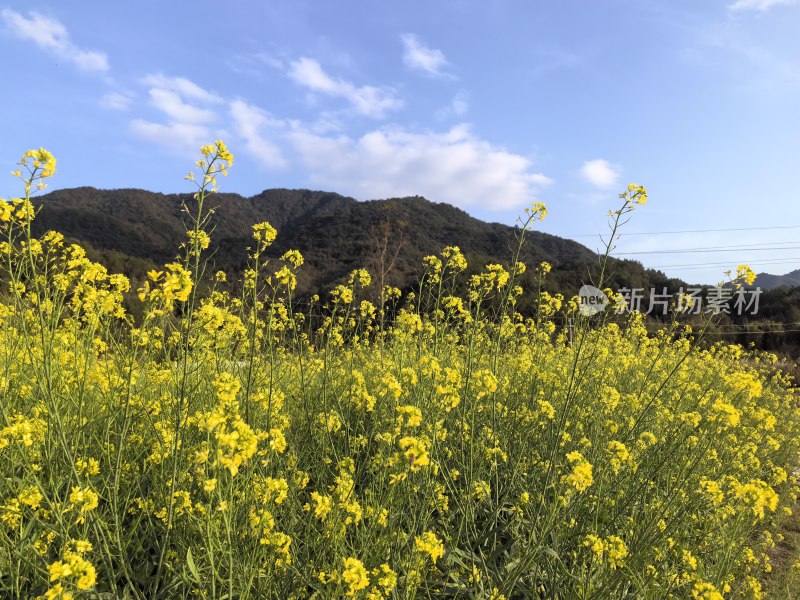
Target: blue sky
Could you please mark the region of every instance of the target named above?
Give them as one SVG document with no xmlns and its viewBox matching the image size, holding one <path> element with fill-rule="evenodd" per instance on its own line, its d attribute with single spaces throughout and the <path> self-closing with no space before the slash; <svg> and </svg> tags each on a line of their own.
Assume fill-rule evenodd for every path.
<svg viewBox="0 0 800 600">
<path fill-rule="evenodd" d="M 455 204 L 480 219 L 510 223 L 534 200 L 546 201 L 550 212 L 541 229 L 596 247 L 617 194 L 630 181 L 648 186 L 650 203 L 634 213 L 615 252 L 694 282 L 717 282 L 728 267 L 747 261 L 757 270 L 783 274 L 800 266 L 800 199 L 796 184 L 800 155 L 800 0 L 461 0 L 381 2 L 375 0 L 235 2 L 33 2 L 0 3 L 0 48 L 6 67 L 0 159 L 11 170 L 27 148 L 44 145 L 60 160 L 50 189 L 86 185 L 104 188 L 136 187 L 165 192 L 192 190 L 183 180 L 201 144 L 222 137 L 237 157 L 223 190 L 250 195 L 271 187 L 324 189 L 364 199 L 420 194 L 431 200 Z M 16 195 L 15 181 L 8 178 L 1 195 Z"/>
</svg>

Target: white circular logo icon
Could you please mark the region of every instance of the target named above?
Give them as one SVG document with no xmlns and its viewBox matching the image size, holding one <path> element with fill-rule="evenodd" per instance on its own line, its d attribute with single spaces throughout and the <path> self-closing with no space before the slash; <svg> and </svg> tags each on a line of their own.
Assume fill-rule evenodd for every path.
<svg viewBox="0 0 800 600">
<path fill-rule="evenodd" d="M 609 303 L 609 299 L 603 291 L 591 285 L 583 285 L 580 290 L 578 295 L 579 299 L 579 310 L 582 315 L 587 316 L 593 316 L 603 311 Z"/>
</svg>

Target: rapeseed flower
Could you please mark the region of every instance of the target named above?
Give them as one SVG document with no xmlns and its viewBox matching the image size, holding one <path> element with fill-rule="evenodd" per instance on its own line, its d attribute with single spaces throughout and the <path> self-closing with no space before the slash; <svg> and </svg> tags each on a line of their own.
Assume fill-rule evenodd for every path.
<svg viewBox="0 0 800 600">
<path fill-rule="evenodd" d="M 342 580 L 348 587 L 347 596 L 356 596 L 357 592 L 369 586 L 369 578 L 368 573 L 362 562 L 358 558 L 349 557 L 344 560 L 344 568 L 341 575 Z"/>
<path fill-rule="evenodd" d="M 429 531 L 415 538 L 415 547 L 418 552 L 428 555 L 434 563 L 444 555 L 444 543 L 437 537 L 435 533 Z"/>
<path fill-rule="evenodd" d="M 589 488 L 593 482 L 593 466 L 590 462 L 586 460 L 580 452 L 574 451 L 567 454 L 567 458 L 572 466 L 572 470 L 569 474 L 565 476 L 564 481 L 578 492 L 582 492 Z"/>
</svg>

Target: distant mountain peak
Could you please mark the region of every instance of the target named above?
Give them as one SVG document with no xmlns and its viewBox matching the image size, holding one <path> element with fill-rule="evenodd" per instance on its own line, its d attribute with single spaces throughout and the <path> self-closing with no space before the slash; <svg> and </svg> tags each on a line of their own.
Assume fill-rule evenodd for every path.
<svg viewBox="0 0 800 600">
<path fill-rule="evenodd" d="M 783 275 L 776 275 L 765 273 L 759 273 L 756 278 L 755 285 L 763 289 L 774 289 L 782 286 L 791 287 L 800 287 L 800 269 L 797 269 Z"/>
</svg>

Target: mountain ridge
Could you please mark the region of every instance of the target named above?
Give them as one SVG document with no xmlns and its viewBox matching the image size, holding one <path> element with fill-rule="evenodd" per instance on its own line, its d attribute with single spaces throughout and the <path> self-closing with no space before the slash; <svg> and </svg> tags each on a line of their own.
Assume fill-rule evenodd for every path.
<svg viewBox="0 0 800 600">
<path fill-rule="evenodd" d="M 222 192 L 209 197 L 207 207 L 215 211 L 210 221 L 215 267 L 241 274 L 246 265 L 253 224 L 267 220 L 279 233 L 267 256 L 278 257 L 288 249 L 299 249 L 307 263 L 300 271 L 300 292 L 322 292 L 339 282 L 353 269 L 363 267 L 376 269 L 380 246 L 399 256 L 385 283 L 402 287 L 412 286 L 420 274 L 422 256 L 439 253 L 446 245 L 460 246 L 475 272 L 488 263 L 506 263 L 511 260 L 517 228 L 505 224 L 484 222 L 451 205 L 432 202 L 420 196 L 361 201 L 332 192 L 303 189 L 272 188 L 249 197 Z M 186 236 L 181 206 L 194 200 L 191 194 L 167 194 L 132 188 L 106 190 L 88 187 L 55 190 L 34 200 L 40 211 L 34 222 L 34 235 L 52 229 L 85 243 L 100 253 L 115 253 L 160 264 L 172 260 Z M 521 260 L 530 266 L 546 261 L 554 267 L 548 285 L 552 290 L 576 293 L 582 283 L 588 282 L 597 263 L 597 254 L 579 243 L 547 233 L 531 231 Z M 647 288 L 667 285 L 676 289 L 684 282 L 666 277 L 663 273 L 646 269 L 636 261 L 611 259 L 616 285 Z"/>
<path fill-rule="evenodd" d="M 760 273 L 757 275 L 756 284 L 763 289 L 770 290 L 780 287 L 800 287 L 800 269 L 797 269 L 782 275 L 777 275 L 766 273 Z"/>
</svg>

